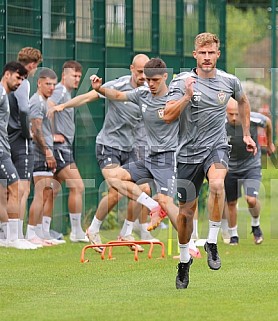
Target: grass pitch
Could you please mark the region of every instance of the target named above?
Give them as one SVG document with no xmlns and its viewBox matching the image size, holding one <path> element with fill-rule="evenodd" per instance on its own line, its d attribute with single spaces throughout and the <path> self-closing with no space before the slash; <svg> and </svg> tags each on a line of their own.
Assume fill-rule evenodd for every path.
<svg viewBox="0 0 278 321">
<path fill-rule="evenodd" d="M 4 248 L 0 248 L 0 316 L 3 321 L 108 321 L 140 321 L 144 320 L 157 321 L 185 320 L 196 321 L 232 321 L 277 320 L 278 267 L 277 256 L 278 239 L 275 226 L 277 227 L 278 190 L 275 186 L 278 177 L 274 168 L 264 170 L 264 188 L 262 204 L 261 226 L 265 237 L 264 243 L 256 247 L 250 234 L 250 219 L 243 209 L 240 213 L 240 246 L 225 245 L 219 239 L 219 251 L 222 261 L 222 268 L 217 271 L 210 270 L 207 265 L 205 251 L 200 247 L 203 258 L 195 259 L 190 271 L 190 283 L 186 290 L 175 290 L 176 265 L 178 261 L 167 255 L 165 259 L 160 259 L 160 247 L 155 247 L 152 260 L 147 258 L 148 246 L 145 246 L 145 253 L 139 253 L 139 262 L 134 261 L 134 254 L 127 248 L 114 248 L 113 253 L 113 260 L 101 260 L 100 255 L 92 250 L 87 250 L 86 258 L 90 259 L 89 263 L 80 264 L 80 255 L 84 244 L 71 244 L 67 239 L 67 244 L 33 251 L 26 251 Z M 155 235 L 167 244 L 167 230 L 161 230 Z M 118 231 L 112 231 L 110 235 L 103 232 L 104 239 L 114 238 Z M 174 247 L 173 255 L 177 253 Z"/>
</svg>

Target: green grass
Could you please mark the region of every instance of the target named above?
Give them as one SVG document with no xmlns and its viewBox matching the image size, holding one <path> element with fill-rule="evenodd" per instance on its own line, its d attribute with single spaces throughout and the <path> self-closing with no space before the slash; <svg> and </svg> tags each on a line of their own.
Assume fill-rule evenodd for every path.
<svg viewBox="0 0 278 321">
<path fill-rule="evenodd" d="M 99 254 L 87 249 L 86 257 L 91 261 L 87 263 L 79 263 L 83 244 L 72 244 L 68 241 L 65 245 L 31 251 L 22 251 L 6 248 L 0 248 L 0 316 L 2 321 L 96 321 L 100 320 L 111 321 L 163 320 L 218 321 L 277 320 L 277 299 L 278 277 L 277 268 L 278 264 L 277 255 L 278 240 L 271 232 L 270 218 L 278 205 L 278 198 L 272 195 L 270 179 L 275 179 L 277 169 L 270 168 L 264 171 L 264 184 L 266 192 L 261 220 L 261 224 L 265 237 L 264 243 L 259 246 L 254 245 L 249 225 L 250 219 L 246 219 L 246 232 L 240 239 L 240 245 L 236 247 L 225 245 L 219 240 L 219 250 L 222 261 L 222 268 L 218 271 L 212 271 L 207 267 L 205 251 L 201 248 L 202 259 L 195 259 L 190 271 L 190 284 L 187 290 L 175 290 L 176 265 L 178 261 L 169 256 L 160 260 L 160 248 L 155 248 L 152 259 L 147 258 L 148 245 L 143 253 L 139 253 L 139 261 L 135 263 L 133 253 L 126 248 L 115 248 L 113 252 L 114 260 L 101 260 Z M 160 230 L 156 236 L 167 242 L 167 230 Z M 117 231 L 104 231 L 103 236 L 108 239 L 117 235 Z"/>
</svg>

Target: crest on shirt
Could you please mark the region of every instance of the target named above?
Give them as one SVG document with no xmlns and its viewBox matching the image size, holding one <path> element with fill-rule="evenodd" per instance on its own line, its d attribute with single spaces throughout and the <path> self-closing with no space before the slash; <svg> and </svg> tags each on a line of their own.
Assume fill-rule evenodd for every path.
<svg viewBox="0 0 278 321">
<path fill-rule="evenodd" d="M 225 101 L 226 97 L 226 93 L 225 93 L 222 91 L 218 93 L 218 98 L 221 104 L 222 102 L 222 105 Z"/>
<path fill-rule="evenodd" d="M 164 114 L 164 109 L 159 109 L 158 112 L 158 116 L 161 120 L 163 118 Z"/>
</svg>

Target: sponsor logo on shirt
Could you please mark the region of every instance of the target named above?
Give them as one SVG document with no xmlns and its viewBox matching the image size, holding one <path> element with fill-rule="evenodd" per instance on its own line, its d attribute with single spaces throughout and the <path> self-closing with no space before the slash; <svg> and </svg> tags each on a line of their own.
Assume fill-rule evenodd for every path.
<svg viewBox="0 0 278 321">
<path fill-rule="evenodd" d="M 142 104 L 142 112 L 145 112 L 147 108 L 147 105 L 146 104 Z"/>
</svg>

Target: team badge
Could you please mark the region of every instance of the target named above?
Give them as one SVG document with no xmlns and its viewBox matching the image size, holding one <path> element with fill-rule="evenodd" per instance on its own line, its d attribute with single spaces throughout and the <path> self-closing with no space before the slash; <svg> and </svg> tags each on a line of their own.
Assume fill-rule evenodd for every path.
<svg viewBox="0 0 278 321">
<path fill-rule="evenodd" d="M 222 103 L 223 104 L 224 103 L 226 98 L 226 94 L 222 91 L 218 93 L 218 98 L 221 104 Z"/>
<path fill-rule="evenodd" d="M 163 118 L 164 114 L 164 109 L 159 109 L 158 112 L 158 116 L 161 120 Z"/>
</svg>

